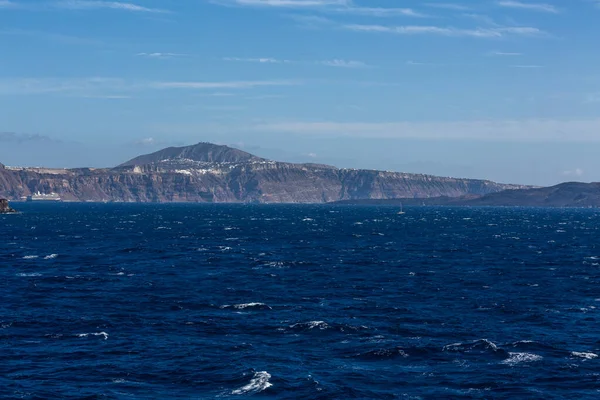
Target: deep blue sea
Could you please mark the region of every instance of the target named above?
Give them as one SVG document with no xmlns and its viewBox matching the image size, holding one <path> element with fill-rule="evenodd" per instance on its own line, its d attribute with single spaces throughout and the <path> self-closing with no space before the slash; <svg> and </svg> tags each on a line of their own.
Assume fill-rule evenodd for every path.
<svg viewBox="0 0 600 400">
<path fill-rule="evenodd" d="M 469 208 L 407 208 L 402 216 L 392 207 L 334 206 L 45 204 L 13 204 L 22 214 L 0 216 L 0 399 L 196 399 L 233 398 L 319 399 L 600 399 L 600 212 L 596 210 Z"/>
</svg>

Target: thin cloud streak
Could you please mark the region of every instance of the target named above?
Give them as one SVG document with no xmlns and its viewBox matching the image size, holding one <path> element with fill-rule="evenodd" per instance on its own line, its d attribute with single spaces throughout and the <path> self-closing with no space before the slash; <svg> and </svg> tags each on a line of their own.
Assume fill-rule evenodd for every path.
<svg viewBox="0 0 600 400">
<path fill-rule="evenodd" d="M 73 97 L 122 98 L 130 97 L 131 92 L 147 90 L 187 89 L 192 90 L 229 89 L 249 89 L 268 86 L 290 86 L 302 84 L 298 81 L 286 80 L 242 81 L 169 81 L 141 82 L 131 82 L 116 78 L 108 78 L 97 77 L 93 78 L 69 79 L 0 79 L 0 95 L 43 95 L 60 94 Z"/>
<path fill-rule="evenodd" d="M 434 122 L 400 122 L 378 123 L 310 122 L 280 122 L 257 124 L 250 128 L 252 131 L 290 133 L 301 135 L 307 135 L 333 137 L 393 138 L 431 140 L 468 140 L 491 141 L 528 142 L 557 141 L 562 142 L 600 142 L 600 135 L 597 134 L 600 129 L 600 119 L 578 120 L 529 119 L 525 120 L 492 120 L 470 121 Z"/>
<path fill-rule="evenodd" d="M 544 66 L 540 65 L 512 65 L 509 67 L 513 68 L 528 69 L 535 69 L 544 68 Z"/>
<path fill-rule="evenodd" d="M 19 4 L 15 2 L 7 0 L 0 0 L 0 9 L 18 8 L 19 6 Z"/>
<path fill-rule="evenodd" d="M 326 66 L 330 67 L 347 68 L 365 68 L 369 66 L 365 63 L 360 61 L 337 59 L 318 61 L 311 62 L 272 58 L 271 57 L 255 58 L 226 57 L 222 60 L 233 62 L 243 62 L 267 64 L 309 64 Z"/>
<path fill-rule="evenodd" d="M 471 9 L 471 8 L 460 4 L 448 3 L 425 3 L 423 5 L 428 7 L 442 9 L 457 11 L 466 11 Z"/>
<path fill-rule="evenodd" d="M 142 52 L 144 53 L 137 53 L 136 56 L 141 57 L 159 59 L 165 59 L 177 57 L 182 57 L 187 56 L 187 54 L 177 53 L 164 53 L 158 52 L 150 53 L 146 53 Z"/>
<path fill-rule="evenodd" d="M 193 81 L 183 82 L 158 82 L 150 83 L 147 87 L 158 89 L 235 89 L 246 89 L 265 86 L 288 86 L 297 85 L 299 82 L 291 81 L 235 81 L 213 82 L 197 82 Z"/>
<path fill-rule="evenodd" d="M 213 3 L 221 5 L 238 6 L 263 7 L 292 8 L 309 8 L 335 6 L 350 6 L 350 0 L 212 0 Z"/>
<path fill-rule="evenodd" d="M 397 26 L 367 25 L 353 24 L 351 25 L 342 25 L 343 29 L 359 32 L 372 32 L 389 33 L 403 35 L 433 35 L 453 37 L 497 38 L 499 38 L 510 35 L 517 36 L 542 36 L 546 33 L 534 27 L 510 27 L 482 28 L 466 29 L 450 27 L 428 26 Z"/>
<path fill-rule="evenodd" d="M 249 58 L 231 57 L 227 57 L 222 59 L 225 61 L 236 62 L 248 62 L 252 63 L 273 64 L 280 64 L 291 63 L 291 61 L 289 60 L 284 60 L 267 57 L 259 58 Z"/>
<path fill-rule="evenodd" d="M 127 3 L 115 1 L 85 0 L 67 0 L 54 3 L 54 7 L 67 9 L 78 10 L 108 9 L 136 12 L 151 13 L 170 13 L 166 10 L 146 7 L 131 3 Z"/>
<path fill-rule="evenodd" d="M 527 10 L 541 12 L 557 14 L 559 13 L 559 9 L 554 6 L 549 4 L 539 3 L 527 3 L 519 1 L 507 0 L 502 1 L 498 1 L 497 4 L 502 7 Z"/>
<path fill-rule="evenodd" d="M 381 8 L 359 7 L 349 7 L 345 8 L 339 8 L 332 10 L 340 13 L 378 17 L 391 17 L 402 16 L 422 18 L 429 16 L 418 12 L 410 8 Z"/>
</svg>

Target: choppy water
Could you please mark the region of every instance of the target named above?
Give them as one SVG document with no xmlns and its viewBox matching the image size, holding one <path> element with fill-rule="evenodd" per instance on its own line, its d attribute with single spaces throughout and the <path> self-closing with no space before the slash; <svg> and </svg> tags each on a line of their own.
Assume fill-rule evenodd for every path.
<svg viewBox="0 0 600 400">
<path fill-rule="evenodd" d="M 24 214 L 0 216 L 0 398 L 58 399 L 79 398 L 123 399 L 140 398 L 182 399 L 221 398 L 341 399 L 387 399 L 494 398 L 570 399 L 600 398 L 600 213 L 592 210 L 475 209 L 410 208 L 404 216 L 389 207 L 312 206 L 250 206 L 18 204 Z"/>
</svg>

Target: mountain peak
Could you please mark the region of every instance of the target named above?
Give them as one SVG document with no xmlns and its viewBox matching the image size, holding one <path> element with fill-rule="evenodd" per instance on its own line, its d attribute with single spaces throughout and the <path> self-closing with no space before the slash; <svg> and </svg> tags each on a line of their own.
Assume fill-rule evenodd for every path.
<svg viewBox="0 0 600 400">
<path fill-rule="evenodd" d="M 142 166 L 150 164 L 173 161 L 189 161 L 205 163 L 243 163 L 260 160 L 262 159 L 244 151 L 222 145 L 218 145 L 206 142 L 201 142 L 194 145 L 179 147 L 169 147 L 150 154 L 139 156 L 120 165 L 118 167 L 137 166 Z"/>
</svg>

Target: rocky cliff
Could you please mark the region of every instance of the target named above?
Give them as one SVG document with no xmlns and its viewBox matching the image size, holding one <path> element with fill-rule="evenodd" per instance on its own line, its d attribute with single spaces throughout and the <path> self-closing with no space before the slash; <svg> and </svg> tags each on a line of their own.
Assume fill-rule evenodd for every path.
<svg viewBox="0 0 600 400">
<path fill-rule="evenodd" d="M 357 199 L 345 200 L 338 202 L 342 204 L 367 205 L 390 205 L 399 206 L 400 204 L 412 206 L 498 206 L 521 207 L 568 207 L 591 208 L 600 208 L 600 183 L 590 183 L 569 182 L 549 187 L 518 189 L 511 189 L 484 195 L 466 195 L 458 197 L 438 197 L 423 199 L 408 198 L 386 199 Z"/>
<path fill-rule="evenodd" d="M 15 213 L 16 211 L 9 206 L 8 200 L 0 198 L 0 214 Z"/>
<path fill-rule="evenodd" d="M 339 169 L 331 166 L 311 164 L 295 164 L 266 160 L 230 147 L 201 143 L 194 146 L 165 149 L 155 153 L 138 157 L 115 168 L 101 169 L 84 168 L 67 170 L 36 168 L 0 168 L 0 195 L 12 199 L 18 199 L 36 192 L 59 194 L 63 200 L 74 201 L 165 202 L 322 203 L 342 200 L 359 199 L 424 198 L 443 196 L 482 195 L 508 189 L 516 189 L 522 186 L 500 184 L 489 181 L 438 177 L 426 175 L 364 170 Z"/>
</svg>

